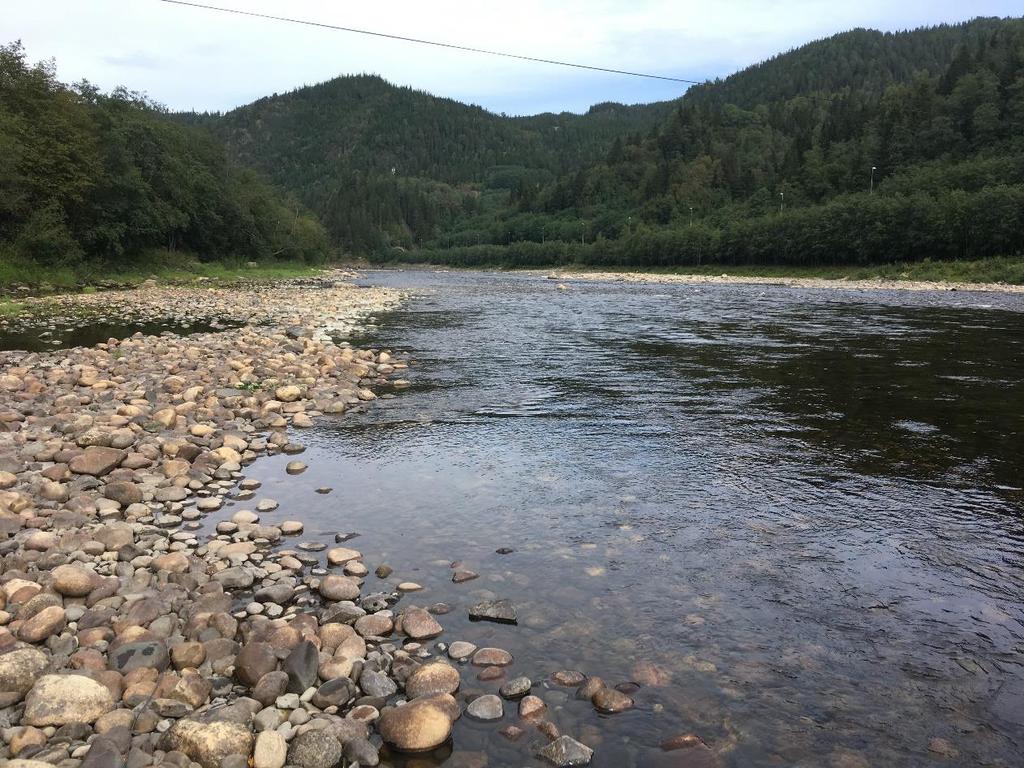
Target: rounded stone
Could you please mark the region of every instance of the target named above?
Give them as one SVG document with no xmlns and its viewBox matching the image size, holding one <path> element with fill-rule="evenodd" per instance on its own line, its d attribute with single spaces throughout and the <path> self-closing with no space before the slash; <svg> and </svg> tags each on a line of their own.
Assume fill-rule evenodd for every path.
<svg viewBox="0 0 1024 768">
<path fill-rule="evenodd" d="M 402 630 L 406 635 L 414 640 L 423 640 L 439 636 L 443 631 L 443 627 L 426 610 L 419 608 L 409 608 L 402 615 Z"/>
<path fill-rule="evenodd" d="M 460 683 L 460 674 L 454 667 L 442 662 L 434 662 L 423 666 L 415 670 L 406 681 L 405 686 L 406 694 L 412 698 L 442 694 L 453 694 L 458 690 Z"/>
<path fill-rule="evenodd" d="M 256 685 L 264 675 L 275 670 L 278 661 L 273 648 L 268 642 L 253 641 L 245 645 L 241 650 L 235 660 L 235 675 L 240 682 L 251 687 Z"/>
<path fill-rule="evenodd" d="M 431 750 L 443 744 L 450 737 L 452 725 L 452 709 L 458 706 L 453 697 L 447 696 L 429 697 L 415 700 L 402 706 L 385 709 L 377 723 L 378 731 L 384 741 L 397 750 L 405 752 L 419 752 Z"/>
<path fill-rule="evenodd" d="M 17 694 L 18 700 L 30 690 L 36 680 L 47 667 L 49 662 L 47 655 L 35 648 L 29 647 L 21 647 L 0 655 L 0 694 Z"/>
<path fill-rule="evenodd" d="M 507 699 L 517 699 L 522 697 L 529 693 L 532 686 L 532 682 L 528 677 L 520 676 L 507 681 L 500 687 L 499 692 L 501 696 Z"/>
<path fill-rule="evenodd" d="M 307 731 L 295 737 L 288 750 L 287 757 L 288 763 L 305 768 L 335 768 L 343 756 L 343 748 L 341 742 L 325 729 Z"/>
<path fill-rule="evenodd" d="M 257 736 L 253 756 L 253 768 L 282 768 L 286 764 L 288 747 L 284 737 L 281 733 L 275 730 L 264 730 Z"/>
<path fill-rule="evenodd" d="M 555 683 L 562 686 L 573 687 L 581 685 L 586 679 L 586 675 L 577 670 L 561 670 L 554 673 L 551 678 Z"/>
<path fill-rule="evenodd" d="M 536 717 L 546 710 L 546 706 L 542 699 L 533 695 L 527 695 L 520 700 L 519 707 L 519 715 L 523 718 L 529 718 Z"/>
<path fill-rule="evenodd" d="M 393 631 L 394 625 L 393 620 L 389 612 L 381 612 L 361 616 L 355 621 L 354 626 L 356 632 L 363 637 L 380 637 L 388 635 Z"/>
<path fill-rule="evenodd" d="M 476 720 L 485 721 L 492 721 L 500 719 L 503 715 L 503 703 L 499 696 L 492 694 L 487 694 L 474 699 L 468 706 L 466 712 L 468 716 Z"/>
<path fill-rule="evenodd" d="M 602 713 L 611 714 L 621 712 L 631 708 L 634 703 L 631 697 L 612 688 L 604 687 L 595 692 L 591 700 L 595 708 Z"/>
<path fill-rule="evenodd" d="M 511 664 L 513 660 L 512 655 L 507 651 L 502 649 L 490 647 L 486 647 L 478 650 L 472 657 L 472 664 L 478 666 L 507 666 Z"/>
<path fill-rule="evenodd" d="M 94 587 L 96 576 L 95 572 L 80 565 L 68 564 L 59 566 L 51 571 L 51 582 L 53 589 L 61 595 L 73 597 L 83 597 L 89 594 Z"/>
<path fill-rule="evenodd" d="M 357 560 L 362 559 L 362 554 L 356 550 L 344 547 L 337 547 L 329 550 L 327 554 L 328 562 L 332 565 L 342 565 L 351 560 Z"/>
<path fill-rule="evenodd" d="M 329 574 L 322 578 L 318 590 L 322 597 L 331 601 L 354 600 L 358 599 L 360 594 L 360 587 L 353 579 L 337 574 Z"/>
<path fill-rule="evenodd" d="M 66 625 L 66 616 L 63 608 L 59 606 L 48 606 L 22 624 L 18 631 L 18 638 L 26 642 L 35 643 L 41 642 L 63 630 Z"/>
<path fill-rule="evenodd" d="M 21 723 L 35 726 L 62 725 L 69 723 L 93 723 L 101 716 L 114 708 L 113 696 L 107 687 L 87 677 L 80 675 L 45 675 L 34 684 L 27 697 Z"/>
<path fill-rule="evenodd" d="M 477 646 L 472 643 L 464 641 L 456 641 L 450 644 L 448 651 L 449 657 L 457 661 L 469 658 L 476 652 Z"/>
</svg>

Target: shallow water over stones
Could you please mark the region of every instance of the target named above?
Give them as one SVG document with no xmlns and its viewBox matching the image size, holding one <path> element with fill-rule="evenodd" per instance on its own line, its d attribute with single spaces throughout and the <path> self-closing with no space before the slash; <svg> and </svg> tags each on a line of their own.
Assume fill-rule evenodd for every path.
<svg viewBox="0 0 1024 768">
<path fill-rule="evenodd" d="M 410 385 L 341 420 L 322 419 L 304 433 L 306 471 L 290 477 L 284 454 L 259 461 L 246 472 L 282 503 L 265 520 L 304 520 L 303 539 L 331 542 L 338 532 L 355 533 L 370 574 L 364 594 L 412 581 L 424 587 L 397 604 L 449 603 L 442 636 L 423 644 L 463 642 L 509 650 L 515 661 L 484 682 L 466 656 L 460 694 L 496 694 L 508 680 L 525 675 L 561 733 L 594 748 L 594 766 L 826 766 L 1014 765 L 1024 747 L 1024 512 L 1020 458 L 1024 420 L 1024 303 L 1021 296 L 782 289 L 762 286 L 682 286 L 568 282 L 568 291 L 534 275 L 371 273 L 366 282 L 414 291 L 418 295 L 358 343 L 411 354 Z M 459 719 L 450 744 L 415 757 L 382 754 L 393 765 L 540 765 L 536 732 L 513 740 L 517 706 L 506 702 L 501 720 Z M 573 669 L 603 679 L 615 714 L 603 714 L 552 675 Z M 516 608 L 517 625 L 468 619 L 474 605 L 506 598 Z M 478 573 L 478 578 L 455 584 L 456 571 Z"/>
<path fill-rule="evenodd" d="M 238 327 L 241 323 L 215 318 L 171 318 L 163 320 L 147 320 L 127 318 L 93 318 L 87 315 L 54 317 L 45 312 L 0 324 L 0 350 L 24 350 L 37 352 L 68 347 L 88 347 L 114 339 L 125 339 L 137 333 L 148 336 L 169 333 L 184 335 L 206 333 Z"/>
</svg>

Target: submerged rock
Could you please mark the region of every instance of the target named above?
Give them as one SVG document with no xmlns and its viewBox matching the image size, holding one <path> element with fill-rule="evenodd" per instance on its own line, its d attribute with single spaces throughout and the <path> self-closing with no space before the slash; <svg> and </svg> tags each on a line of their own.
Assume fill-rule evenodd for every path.
<svg viewBox="0 0 1024 768">
<path fill-rule="evenodd" d="M 538 751 L 537 755 L 558 768 L 570 768 L 576 766 L 585 766 L 590 764 L 593 754 L 593 750 L 568 736 L 562 735 Z"/>
<path fill-rule="evenodd" d="M 491 601 L 483 601 L 473 606 L 469 611 L 469 619 L 475 621 L 486 620 L 500 623 L 517 624 L 517 613 L 511 601 L 507 599 Z"/>
<path fill-rule="evenodd" d="M 608 714 L 618 713 L 624 711 L 633 707 L 634 703 L 633 699 L 627 695 L 612 688 L 603 687 L 596 691 L 591 700 L 595 708 L 599 711 Z"/>
</svg>

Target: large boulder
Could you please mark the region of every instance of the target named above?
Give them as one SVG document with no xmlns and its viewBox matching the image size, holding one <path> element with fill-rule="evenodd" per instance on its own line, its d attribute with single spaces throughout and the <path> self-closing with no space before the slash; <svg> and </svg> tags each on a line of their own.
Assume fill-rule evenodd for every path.
<svg viewBox="0 0 1024 768">
<path fill-rule="evenodd" d="M 23 646 L 0 655 L 0 701 L 7 700 L 1 706 L 20 701 L 32 687 L 36 680 L 48 666 L 48 657 L 41 651 L 35 648 Z"/>
<path fill-rule="evenodd" d="M 238 755 L 248 759 L 253 749 L 254 738 L 249 728 L 236 722 L 220 721 L 207 723 L 188 719 L 184 719 L 176 722 L 167 732 L 162 743 L 167 749 L 181 752 L 204 768 L 220 768 L 222 761 L 229 756 Z"/>
<path fill-rule="evenodd" d="M 109 688 L 83 675 L 46 675 L 38 679 L 27 695 L 22 724 L 36 726 L 63 725 L 69 723 L 93 723 L 102 715 L 112 710 L 115 703 Z"/>
<path fill-rule="evenodd" d="M 68 466 L 72 473 L 89 475 L 99 477 L 107 474 L 120 465 L 128 454 L 123 450 L 98 446 L 92 446 L 85 449 L 83 453 L 71 459 Z"/>
</svg>

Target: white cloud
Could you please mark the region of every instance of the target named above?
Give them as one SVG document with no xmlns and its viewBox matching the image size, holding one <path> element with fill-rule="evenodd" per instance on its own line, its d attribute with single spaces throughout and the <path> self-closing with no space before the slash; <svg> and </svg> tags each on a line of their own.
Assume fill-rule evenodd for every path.
<svg viewBox="0 0 1024 768">
<path fill-rule="evenodd" d="M 61 78 L 72 81 L 85 77 L 107 89 L 120 84 L 143 91 L 174 108 L 222 109 L 345 73 L 375 72 L 393 81 L 503 111 L 518 113 L 565 108 L 580 110 L 599 100 L 646 101 L 678 96 L 680 86 L 498 58 L 172 5 L 153 0 L 52 0 L 46 3 L 8 2 L 0 22 L 0 39 L 22 39 L 32 58 L 56 57 Z M 960 2 L 911 0 L 898 5 L 883 0 L 863 0 L 856 4 L 809 0 L 680 0 L 521 2 L 412 2 L 358 3 L 317 0 L 209 0 L 216 5 L 561 60 L 696 79 L 723 75 L 803 42 L 857 26 L 895 29 L 985 15 L 1019 14 L 1019 4 L 1010 0 Z"/>
</svg>

